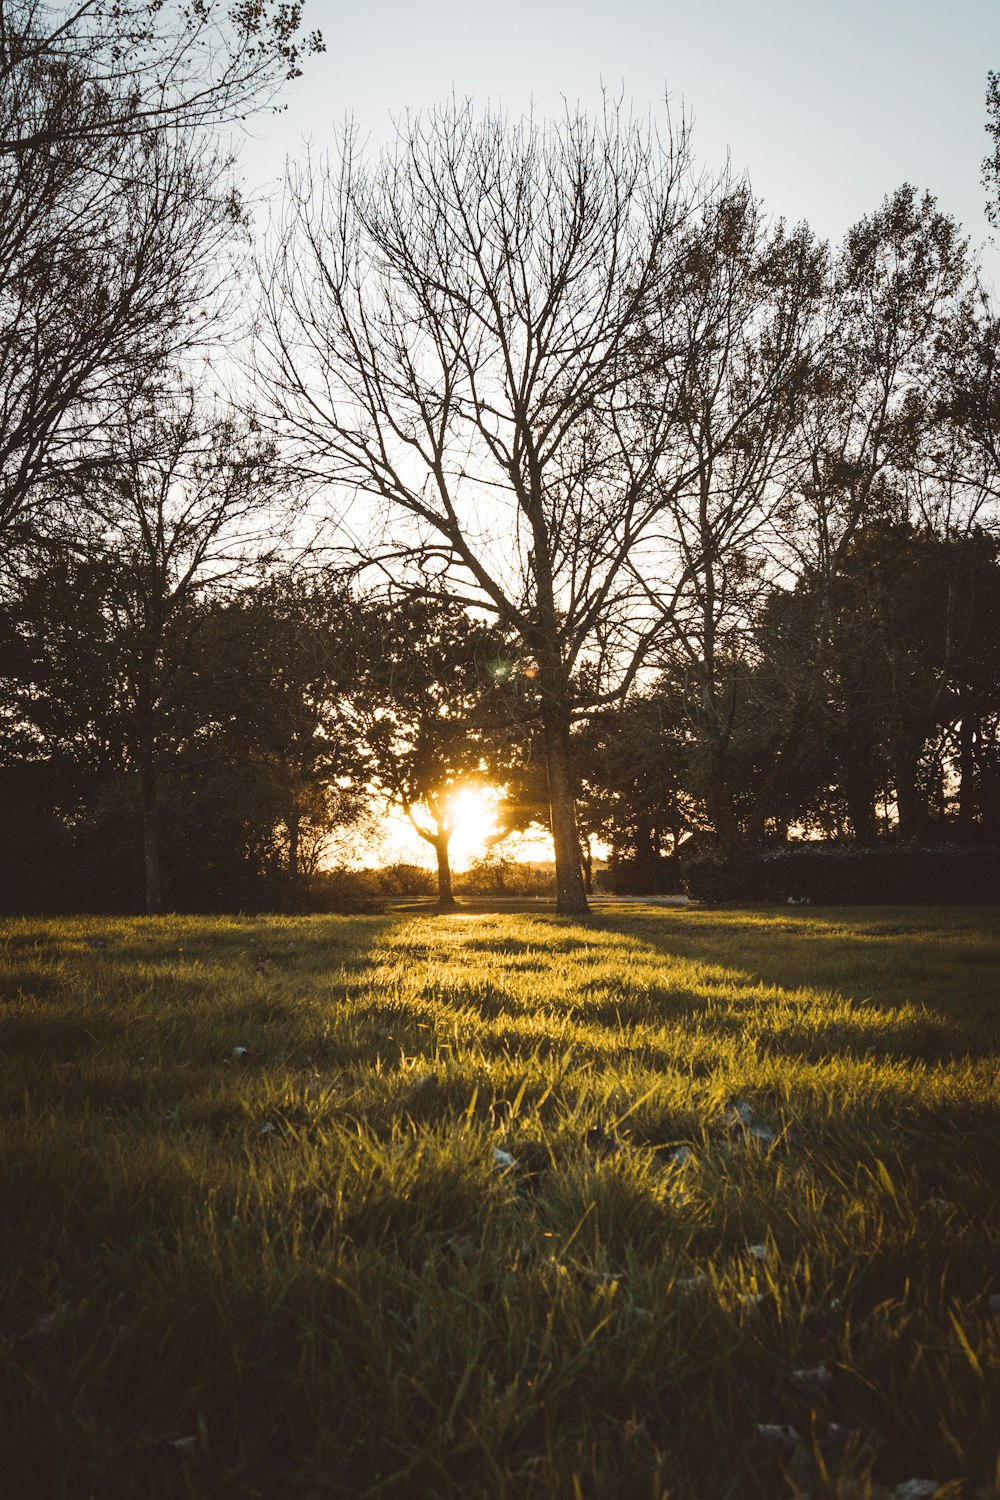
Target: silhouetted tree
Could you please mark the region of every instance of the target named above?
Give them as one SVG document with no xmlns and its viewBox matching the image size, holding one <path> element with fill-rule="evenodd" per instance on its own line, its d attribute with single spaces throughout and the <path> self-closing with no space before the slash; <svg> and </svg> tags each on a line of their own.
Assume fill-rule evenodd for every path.
<svg viewBox="0 0 1000 1500">
<path fill-rule="evenodd" d="M 597 664 L 592 678 L 597 698 L 620 691 L 639 664 L 652 626 L 647 590 L 637 575 L 664 503 L 664 486 L 653 482 L 673 417 L 666 405 L 638 410 L 637 381 L 652 359 L 639 327 L 655 307 L 664 321 L 659 344 L 688 359 L 681 328 L 672 342 L 665 325 L 687 266 L 685 230 L 710 187 L 691 181 L 686 136 L 659 136 L 609 109 L 596 125 L 579 116 L 552 127 L 474 115 L 470 106 L 452 105 L 406 124 L 389 154 L 367 167 L 350 132 L 341 140 L 338 164 L 328 171 L 305 166 L 290 177 L 286 215 L 267 280 L 267 334 L 260 367 L 284 432 L 297 442 L 304 463 L 325 479 L 384 505 L 384 545 L 366 549 L 393 573 L 411 566 L 447 576 L 457 598 L 489 610 L 535 660 L 560 912 L 586 913 L 573 794 L 569 736 L 585 654 Z"/>
<path fill-rule="evenodd" d="M 219 309 L 228 245 L 242 213 L 230 177 L 231 157 L 214 142 L 208 127 L 241 117 L 270 98 L 281 79 L 297 72 L 301 7 L 258 0 L 226 8 L 214 3 L 187 6 L 150 0 L 85 0 L 62 10 L 31 0 L 0 0 L 0 562 L 11 549 L 49 533 L 60 505 L 87 497 L 88 440 L 109 430 L 135 395 L 204 340 Z"/>
<path fill-rule="evenodd" d="M 664 573 L 653 594 L 664 624 L 655 652 L 681 692 L 687 727 L 697 747 L 700 790 L 719 842 L 732 851 L 738 841 L 734 749 L 744 708 L 739 695 L 747 678 L 748 629 L 779 556 L 780 509 L 800 465 L 800 425 L 817 380 L 818 317 L 826 287 L 825 251 L 803 227 L 789 234 L 781 224 L 770 228 L 748 189 L 739 186 L 711 206 L 687 238 L 687 273 L 671 327 L 679 314 L 687 357 L 681 366 L 664 353 L 660 396 L 676 413 L 671 439 L 661 460 L 659 478 L 666 492 L 661 521 Z"/>
<path fill-rule="evenodd" d="M 201 739 L 185 754 L 185 766 L 200 758 L 209 762 L 252 767 L 266 782 L 284 833 L 283 853 L 289 900 L 295 903 L 301 883 L 317 873 L 331 832 L 356 822 L 369 802 L 363 790 L 371 768 L 357 734 L 356 697 L 362 693 L 367 669 L 368 613 L 352 594 L 348 580 L 327 570 L 301 573 L 279 569 L 202 606 L 198 634 L 199 657 L 188 685 L 188 693 L 198 693 L 199 677 L 204 684 Z"/>
<path fill-rule="evenodd" d="M 194 600 L 200 587 L 210 581 L 217 588 L 257 562 L 263 548 L 274 548 L 283 518 L 278 502 L 280 478 L 271 446 L 232 419 L 200 412 L 191 393 L 176 402 L 128 413 L 121 430 L 108 438 L 88 486 L 88 508 L 92 519 L 85 545 L 113 572 L 116 585 L 107 602 L 116 612 L 127 700 L 129 754 L 139 780 L 147 912 L 162 910 L 158 794 L 162 753 L 161 738 L 162 704 L 177 665 L 165 645 L 173 617 Z"/>
<path fill-rule="evenodd" d="M 463 790 L 493 780 L 496 749 L 512 716 L 509 649 L 502 635 L 486 621 L 470 616 L 462 607 L 444 598 L 417 598 L 394 603 L 369 601 L 365 633 L 368 664 L 363 692 L 354 694 L 354 709 L 361 726 L 376 785 L 402 809 L 416 831 L 436 852 L 439 911 L 454 909 L 449 846 L 461 818 L 455 801 Z"/>
<path fill-rule="evenodd" d="M 589 718 L 574 734 L 574 754 L 580 773 L 580 819 L 586 840 L 595 838 L 610 845 L 613 878 L 622 889 L 653 893 L 665 888 L 669 881 L 667 860 L 675 855 L 684 833 L 689 830 L 692 808 L 684 790 L 686 751 L 676 697 L 655 688 L 630 698 L 624 705 L 608 708 Z M 589 850 L 585 848 L 585 869 L 589 862 Z"/>
</svg>

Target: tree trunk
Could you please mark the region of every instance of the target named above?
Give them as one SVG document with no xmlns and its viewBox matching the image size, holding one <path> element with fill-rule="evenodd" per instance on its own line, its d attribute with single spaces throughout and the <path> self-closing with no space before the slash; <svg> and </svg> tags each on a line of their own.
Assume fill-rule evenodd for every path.
<svg viewBox="0 0 1000 1500">
<path fill-rule="evenodd" d="M 438 894 L 437 907 L 438 912 L 452 911 L 458 907 L 453 894 L 448 847 L 450 836 L 440 836 L 433 841 L 437 860 Z"/>
<path fill-rule="evenodd" d="M 842 787 L 856 844 L 861 847 L 872 847 L 876 843 L 877 831 L 875 812 L 875 777 L 850 751 L 842 764 Z"/>
<path fill-rule="evenodd" d="M 160 862 L 157 798 L 157 777 L 150 758 L 144 754 L 140 774 L 142 831 L 143 839 L 145 912 L 150 915 L 161 914 L 163 909 Z"/>
<path fill-rule="evenodd" d="M 288 874 L 290 882 L 293 887 L 297 885 L 299 873 L 300 820 L 297 806 L 293 803 L 287 818 L 288 846 Z"/>
<path fill-rule="evenodd" d="M 919 746 L 913 741 L 908 740 L 897 744 L 894 761 L 898 823 L 898 838 L 901 843 L 922 843 L 926 818 L 926 808 L 917 784 L 917 774 L 919 758 Z"/>
<path fill-rule="evenodd" d="M 740 833 L 733 805 L 733 797 L 725 764 L 725 753 L 718 745 L 710 745 L 708 751 L 708 772 L 706 792 L 706 801 L 710 819 L 716 835 L 728 858 L 732 858 L 737 852 L 740 842 Z"/>
<path fill-rule="evenodd" d="M 580 859 L 580 839 L 576 819 L 570 755 L 569 715 L 550 705 L 544 710 L 543 727 L 550 810 L 550 821 L 555 853 L 556 879 L 556 912 L 561 915 L 586 916 L 589 912 Z"/>
<path fill-rule="evenodd" d="M 585 892 L 588 897 L 593 893 L 593 853 L 591 841 L 591 837 L 588 833 L 581 841 L 580 850 Z"/>
<path fill-rule="evenodd" d="M 967 706 L 963 706 L 959 730 L 959 766 L 958 831 L 960 842 L 964 844 L 971 842 L 976 793 L 975 782 L 975 719 Z"/>
</svg>

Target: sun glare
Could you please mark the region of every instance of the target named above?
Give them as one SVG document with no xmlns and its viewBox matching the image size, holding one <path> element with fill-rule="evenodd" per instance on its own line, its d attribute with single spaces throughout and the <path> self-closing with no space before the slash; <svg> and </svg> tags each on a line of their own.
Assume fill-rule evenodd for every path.
<svg viewBox="0 0 1000 1500">
<path fill-rule="evenodd" d="M 497 805 L 501 794 L 496 788 L 485 786 L 466 786 L 461 788 L 449 799 L 448 808 L 455 829 L 451 843 L 451 858 L 457 868 L 484 855 L 488 839 L 497 832 Z"/>
<path fill-rule="evenodd" d="M 502 794 L 498 788 L 482 783 L 462 785 L 456 789 L 448 803 L 454 827 L 449 849 L 452 870 L 461 873 L 487 854 L 490 840 L 498 831 L 498 807 Z M 434 856 L 429 844 L 418 836 L 408 818 L 396 807 L 385 812 L 374 835 L 351 846 L 350 857 L 354 863 L 374 864 L 413 863 L 433 868 Z M 533 826 L 528 831 L 510 834 L 499 848 L 503 858 L 515 862 L 550 862 L 553 857 L 551 838 L 546 830 Z M 428 822 L 425 811 L 420 817 Z"/>
</svg>

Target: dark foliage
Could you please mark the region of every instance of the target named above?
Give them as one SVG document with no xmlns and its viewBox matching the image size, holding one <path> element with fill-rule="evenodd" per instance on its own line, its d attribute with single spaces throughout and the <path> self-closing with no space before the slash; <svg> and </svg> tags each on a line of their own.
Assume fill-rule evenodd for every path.
<svg viewBox="0 0 1000 1500">
<path fill-rule="evenodd" d="M 705 854 L 682 861 L 683 879 L 689 896 L 711 902 L 766 902 L 843 904 L 969 902 L 1000 902 L 1000 850 L 992 848 L 863 848 L 814 844 L 726 858 L 721 854 Z"/>
</svg>

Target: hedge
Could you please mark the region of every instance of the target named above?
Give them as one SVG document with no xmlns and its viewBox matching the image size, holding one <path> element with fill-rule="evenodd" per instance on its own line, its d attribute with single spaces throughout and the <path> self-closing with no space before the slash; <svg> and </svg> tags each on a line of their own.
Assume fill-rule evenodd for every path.
<svg viewBox="0 0 1000 1500">
<path fill-rule="evenodd" d="M 685 888 L 691 897 L 711 902 L 760 902 L 845 904 L 896 903 L 976 903 L 1000 901 L 1000 850 L 994 848 L 914 847 L 866 849 L 839 845 L 815 845 L 784 848 L 757 855 L 726 856 L 709 854 L 681 861 Z"/>
</svg>

